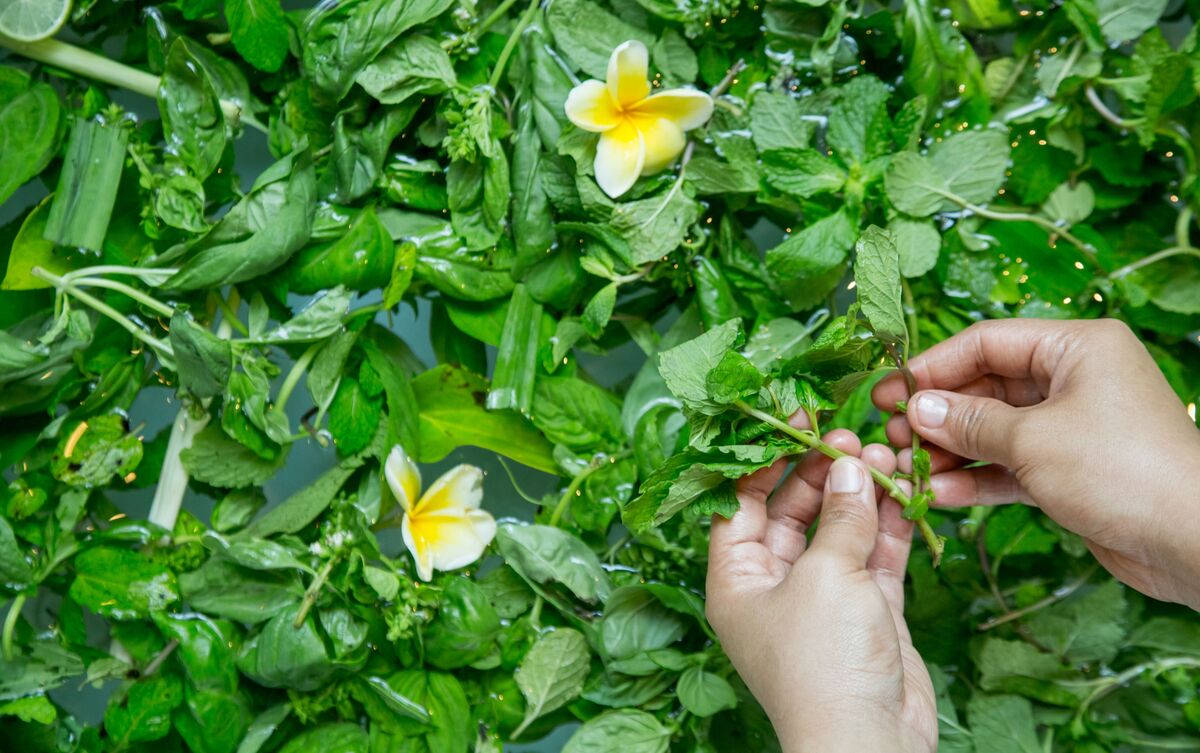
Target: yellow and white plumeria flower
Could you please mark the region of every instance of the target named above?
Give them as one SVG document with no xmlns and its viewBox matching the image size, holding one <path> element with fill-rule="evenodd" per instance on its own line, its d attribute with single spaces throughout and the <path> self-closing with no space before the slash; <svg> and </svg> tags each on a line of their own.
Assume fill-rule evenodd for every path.
<svg viewBox="0 0 1200 753">
<path fill-rule="evenodd" d="M 478 560 L 496 534 L 496 522 L 491 514 L 481 509 L 483 472 L 480 468 L 466 464 L 453 467 L 439 478 L 421 495 L 421 476 L 417 466 L 400 446 L 394 446 L 384 465 L 384 475 L 393 494 L 403 509 L 402 532 L 405 544 L 414 557 L 419 578 L 430 581 L 434 570 L 446 571 L 464 567 Z"/>
<path fill-rule="evenodd" d="M 698 90 L 677 88 L 650 95 L 651 86 L 648 81 L 648 50 L 641 41 L 631 40 L 620 44 L 611 55 L 607 71 L 607 83 L 592 79 L 583 82 L 569 93 L 565 106 L 567 117 L 579 128 L 600 134 L 594 166 L 597 183 L 610 197 L 616 198 L 629 190 L 639 176 L 655 173 L 670 165 L 685 147 L 684 131 L 702 126 L 711 116 L 714 103 L 709 95 Z"/>
</svg>

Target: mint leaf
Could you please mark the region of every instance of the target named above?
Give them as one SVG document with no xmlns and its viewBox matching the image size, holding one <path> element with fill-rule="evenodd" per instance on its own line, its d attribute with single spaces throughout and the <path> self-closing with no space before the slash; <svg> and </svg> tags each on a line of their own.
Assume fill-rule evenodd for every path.
<svg viewBox="0 0 1200 753">
<path fill-rule="evenodd" d="M 968 719 L 975 741 L 975 753 L 1042 753 L 1042 748 L 1038 739 L 1031 704 L 1027 699 L 1006 695 L 994 696 L 975 694 L 968 703 Z"/>
<path fill-rule="evenodd" d="M 801 198 L 807 198 L 822 193 L 830 193 L 838 191 L 845 184 L 847 173 L 827 157 L 812 149 L 791 150 L 768 150 L 761 155 L 764 178 L 771 186 L 787 194 Z"/>
<path fill-rule="evenodd" d="M 1010 157 L 1010 148 L 1007 134 L 999 130 L 962 131 L 931 147 L 928 157 L 933 168 L 941 177 L 950 192 L 969 202 L 978 204 L 990 201 L 1003 184 Z"/>
<path fill-rule="evenodd" d="M 279 70 L 287 56 L 289 47 L 289 26 L 278 0 L 228 0 L 224 3 L 225 13 L 230 29 L 234 46 L 242 57 L 256 68 L 265 72 L 273 73 Z"/>
<path fill-rule="evenodd" d="M 902 301 L 899 255 L 894 239 L 889 232 L 876 226 L 870 226 L 864 230 L 856 246 L 855 276 L 858 301 L 876 336 L 886 341 L 899 342 L 907 339 L 907 328 Z"/>
<path fill-rule="evenodd" d="M 848 212 L 841 210 L 823 218 L 795 233 L 781 243 L 766 252 L 767 270 L 777 279 L 795 310 L 810 308 L 825 299 L 826 295 L 838 284 L 845 272 L 847 256 L 857 236 L 857 229 L 850 219 Z"/>
<path fill-rule="evenodd" d="M 905 278 L 919 277 L 927 273 L 936 265 L 941 247 L 941 236 L 930 221 L 917 221 L 901 217 L 895 219 L 888 224 L 887 231 L 893 236 L 899 257 L 900 271 Z"/>
<path fill-rule="evenodd" d="M 726 352 L 736 344 L 741 336 L 741 320 L 732 320 L 697 337 L 659 354 L 658 361 L 659 371 L 671 392 L 693 410 L 703 413 L 715 414 L 723 411 L 725 407 L 711 400 L 708 387 L 708 374 L 721 362 Z"/>
<path fill-rule="evenodd" d="M 914 152 L 902 152 L 893 156 L 885 176 L 885 189 L 890 203 L 899 211 L 915 217 L 925 217 L 939 210 L 945 200 L 945 195 L 949 190 L 946 182 L 928 159 Z"/>
</svg>

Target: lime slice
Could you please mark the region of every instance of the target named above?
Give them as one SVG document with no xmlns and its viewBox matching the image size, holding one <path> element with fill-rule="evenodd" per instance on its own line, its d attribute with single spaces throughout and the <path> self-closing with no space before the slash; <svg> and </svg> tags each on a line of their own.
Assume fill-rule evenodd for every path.
<svg viewBox="0 0 1200 753">
<path fill-rule="evenodd" d="M 31 42 L 51 37 L 61 29 L 70 14 L 72 0 L 0 0 L 0 33 L 20 41 Z"/>
</svg>

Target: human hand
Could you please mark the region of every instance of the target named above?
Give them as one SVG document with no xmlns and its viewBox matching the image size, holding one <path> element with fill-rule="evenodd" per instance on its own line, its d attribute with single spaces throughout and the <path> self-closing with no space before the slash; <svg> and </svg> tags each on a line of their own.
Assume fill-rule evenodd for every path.
<svg viewBox="0 0 1200 753">
<path fill-rule="evenodd" d="M 887 426 L 888 437 L 895 446 L 910 446 L 913 429 L 932 444 L 933 486 L 939 507 L 990 505 L 1020 501 L 1040 507 L 1059 524 L 1083 537 L 1099 561 L 1117 578 L 1151 597 L 1200 607 L 1200 502 L 1195 491 L 1200 471 L 1200 434 L 1143 345 L 1125 325 L 1115 320 L 1075 321 L 1004 320 L 978 323 L 911 360 L 909 366 L 920 391 L 910 399 L 907 414 L 894 416 Z M 908 395 L 903 377 L 897 373 L 879 383 L 872 394 L 879 409 L 891 412 Z M 977 459 L 994 465 L 967 470 L 961 466 Z"/>
<path fill-rule="evenodd" d="M 864 447 L 853 433 L 841 429 L 827 434 L 825 441 L 851 456 L 834 461 L 811 451 L 772 495 L 786 468 L 785 460 L 739 481 L 737 492 L 741 507 L 729 521 L 715 515 L 712 525 L 707 588 L 707 614 L 734 666 L 769 715 L 785 751 L 835 753 L 856 751 L 935 751 L 937 744 L 936 706 L 930 678 L 903 619 L 903 582 L 914 524 L 902 518 L 900 505 L 883 495 L 869 477 L 866 462 L 889 475 L 895 470 L 895 454 L 882 444 Z M 822 519 L 810 546 L 805 535 L 819 513 Z M 807 429 L 807 419 L 798 413 L 791 424 Z"/>
</svg>

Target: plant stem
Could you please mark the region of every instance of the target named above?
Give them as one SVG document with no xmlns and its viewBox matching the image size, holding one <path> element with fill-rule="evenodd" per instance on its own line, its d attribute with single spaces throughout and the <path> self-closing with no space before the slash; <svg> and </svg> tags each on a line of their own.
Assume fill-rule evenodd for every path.
<svg viewBox="0 0 1200 753">
<path fill-rule="evenodd" d="M 1103 678 L 1103 684 L 1096 688 L 1089 696 L 1085 698 L 1077 709 L 1075 718 L 1080 719 L 1089 707 L 1094 703 L 1140 675 L 1149 669 L 1156 675 L 1176 667 L 1195 667 L 1200 668 L 1200 658 L 1188 656 L 1180 656 L 1148 661 L 1129 668 L 1111 677 Z"/>
<path fill-rule="evenodd" d="M 516 26 L 510 34 L 493 70 L 488 83 L 490 88 L 495 90 L 499 85 L 508 61 L 517 43 L 539 8 L 541 0 L 531 0 L 530 4 L 518 21 Z"/>
<path fill-rule="evenodd" d="M 905 346 L 905 355 L 906 362 L 910 354 L 919 352 L 919 335 L 917 311 L 910 283 L 907 278 L 901 278 L 902 294 L 908 327 L 908 336 Z"/>
<path fill-rule="evenodd" d="M 1089 83 L 1085 88 L 1085 95 L 1088 101 L 1101 117 L 1115 126 L 1124 129 L 1131 129 L 1137 126 L 1143 119 L 1129 120 L 1124 119 L 1117 115 L 1108 108 L 1100 98 L 1093 85 Z"/>
<path fill-rule="evenodd" d="M 172 639 L 157 653 L 141 672 L 141 677 L 149 677 L 155 673 L 180 644 L 179 639 Z"/>
<path fill-rule="evenodd" d="M 104 302 L 75 287 L 70 283 L 40 267 L 34 267 L 31 271 L 32 275 L 48 282 L 61 292 L 71 295 L 103 315 L 107 316 L 125 329 L 136 338 L 155 350 L 159 355 L 166 354 L 173 362 L 174 354 L 170 344 L 151 335 L 141 329 L 127 317 Z"/>
<path fill-rule="evenodd" d="M 1008 611 L 990 619 L 978 625 L 977 630 L 986 631 L 1020 618 L 1065 599 L 1072 594 L 1088 581 L 1098 568 L 1098 564 L 1093 564 L 1086 572 L 1073 582 L 1038 601 L 1020 609 Z"/>
<path fill-rule="evenodd" d="M 1187 255 L 1200 258 L 1200 249 L 1184 246 L 1173 246 L 1145 257 L 1135 262 L 1126 265 L 1112 272 L 1109 277 L 1114 280 L 1121 278 L 1137 270 L 1174 256 Z"/>
<path fill-rule="evenodd" d="M 276 398 L 274 409 L 282 412 L 285 408 L 290 396 L 302 377 L 307 371 L 308 367 L 323 343 L 316 343 L 309 346 L 296 361 L 282 384 Z"/>
<path fill-rule="evenodd" d="M 747 415 L 758 420 L 787 435 L 807 447 L 834 459 L 847 456 L 847 454 L 822 441 L 813 432 L 800 430 L 766 412 L 757 409 L 738 399 L 732 405 Z M 867 467 L 875 482 L 885 489 L 892 498 L 906 510 L 912 506 L 912 500 L 899 486 L 895 480 L 875 468 Z M 923 515 L 914 521 L 931 552 L 935 568 L 939 563 L 944 547 L 944 542 L 933 530 Z"/>
<path fill-rule="evenodd" d="M 599 462 L 592 462 L 572 478 L 563 494 L 556 505 L 552 513 L 548 524 L 553 527 L 557 526 L 570 504 L 571 499 L 579 494 L 579 490 L 584 480 L 602 467 L 607 461 L 603 459 Z"/>
<path fill-rule="evenodd" d="M 72 280 L 67 284 L 83 287 L 97 287 L 117 291 L 138 302 L 159 314 L 168 318 L 174 315 L 175 309 L 128 285 L 117 281 L 98 277 L 82 277 Z"/>
<path fill-rule="evenodd" d="M 471 30 L 468 36 L 470 40 L 477 41 L 493 24 L 507 13 L 516 0 L 505 0 L 500 4 L 481 23 Z"/>
<path fill-rule="evenodd" d="M 1070 231 L 1045 217 L 1025 212 L 1003 212 L 970 203 L 961 197 L 948 191 L 935 191 L 941 195 L 960 206 L 966 211 L 984 218 L 999 221 L 1023 221 L 1030 222 L 1046 230 L 1052 235 L 1056 235 L 1066 240 L 1083 253 L 1095 267 L 1099 266 L 1096 258 L 1094 249 L 1088 244 L 1073 235 Z"/>
<path fill-rule="evenodd" d="M 52 38 L 33 42 L 23 42 L 0 35 L 0 45 L 33 60 L 68 71 L 82 77 L 99 81 L 156 99 L 161 78 L 78 47 Z M 265 133 L 267 129 L 251 117 L 243 117 L 241 107 L 229 100 L 220 100 L 220 105 L 225 116 L 231 123 L 243 122 Z"/>
<path fill-rule="evenodd" d="M 73 270 L 62 275 L 63 280 L 72 281 L 80 277 L 87 277 L 114 274 L 128 275 L 144 280 L 170 277 L 178 272 L 178 268 L 146 268 L 117 265 L 97 265 Z"/>
<path fill-rule="evenodd" d="M 305 592 L 299 609 L 293 624 L 294 629 L 301 628 L 308 613 L 311 609 L 319 595 L 320 591 L 330 576 L 339 557 L 335 556 L 327 560 Z"/>
<path fill-rule="evenodd" d="M 4 621 L 2 639 L 2 648 L 5 661 L 12 661 L 14 657 L 13 648 L 13 637 L 17 620 L 27 598 L 25 594 L 19 593 L 14 598 Z"/>
</svg>

